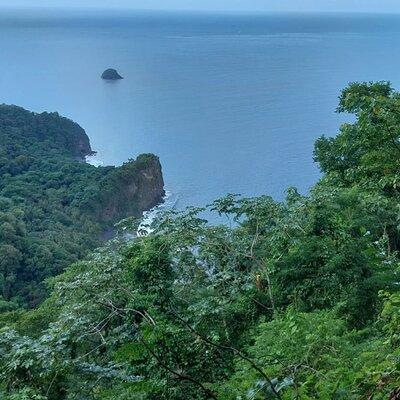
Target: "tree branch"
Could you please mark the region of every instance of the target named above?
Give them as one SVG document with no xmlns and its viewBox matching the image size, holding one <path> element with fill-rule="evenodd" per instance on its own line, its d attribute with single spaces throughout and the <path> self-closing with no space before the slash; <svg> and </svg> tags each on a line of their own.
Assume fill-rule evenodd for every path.
<svg viewBox="0 0 400 400">
<path fill-rule="evenodd" d="M 271 380 L 257 364 L 239 350 L 233 347 L 229 346 L 221 345 L 213 342 L 199 333 L 188 323 L 182 318 L 171 308 L 171 313 L 189 329 L 193 333 L 200 339 L 206 343 L 212 346 L 220 349 L 227 350 L 231 351 L 238 356 L 243 360 L 248 362 L 254 369 L 264 377 L 268 383 L 272 392 L 278 399 L 282 399 L 280 395 L 276 390 L 274 385 Z"/>
<path fill-rule="evenodd" d="M 161 359 L 151 348 L 142 338 L 139 338 L 140 341 L 151 355 L 153 356 L 159 365 L 172 374 L 178 377 L 179 379 L 188 381 L 200 387 L 209 400 L 209 398 L 211 398 L 217 400 L 219 400 L 218 399 L 214 393 L 200 382 L 193 378 L 187 375 L 174 370 L 161 360 Z"/>
</svg>

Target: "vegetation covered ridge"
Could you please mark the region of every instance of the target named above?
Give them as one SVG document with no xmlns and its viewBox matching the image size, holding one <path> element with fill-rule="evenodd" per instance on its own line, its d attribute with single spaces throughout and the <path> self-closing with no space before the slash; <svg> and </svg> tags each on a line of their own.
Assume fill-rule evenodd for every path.
<svg viewBox="0 0 400 400">
<path fill-rule="evenodd" d="M 33 307 L 40 303 L 47 294 L 43 281 L 50 276 L 58 275 L 70 264 L 80 259 L 102 243 L 102 232 L 121 219 L 131 215 L 138 216 L 161 201 L 164 193 L 161 166 L 157 157 L 149 154 L 140 156 L 135 160 L 131 160 L 120 167 L 96 167 L 82 162 L 86 156 L 92 154 L 89 139 L 84 130 L 76 123 L 55 113 L 33 113 L 16 106 L 0 105 L 0 311 L 14 309 L 23 306 Z"/>
<path fill-rule="evenodd" d="M 288 188 L 286 201 L 278 202 L 267 196 L 246 199 L 231 194 L 207 207 L 237 224 L 212 226 L 201 217 L 203 209 L 190 208 L 183 212 L 167 211 L 154 222 L 152 234 L 129 242 L 117 238 L 49 281 L 51 296 L 34 311 L 7 311 L 0 315 L 0 394 L 5 400 L 114 399 L 178 400 L 353 399 L 394 400 L 400 397 L 400 327 L 399 248 L 400 96 L 387 82 L 351 84 L 340 95 L 338 111 L 356 114 L 356 122 L 344 124 L 335 138 L 322 137 L 316 141 L 314 156 L 324 175 L 307 196 L 302 196 L 293 188 Z M 125 220 L 118 225 L 125 233 L 133 221 Z"/>
</svg>

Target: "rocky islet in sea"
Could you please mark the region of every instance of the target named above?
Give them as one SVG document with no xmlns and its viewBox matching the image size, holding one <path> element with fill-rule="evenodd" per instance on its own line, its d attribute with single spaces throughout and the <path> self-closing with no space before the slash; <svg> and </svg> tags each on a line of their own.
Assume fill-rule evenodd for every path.
<svg viewBox="0 0 400 400">
<path fill-rule="evenodd" d="M 118 73 L 116 69 L 114 69 L 110 68 L 105 70 L 102 75 L 101 78 L 105 80 L 120 80 L 124 78 Z"/>
</svg>

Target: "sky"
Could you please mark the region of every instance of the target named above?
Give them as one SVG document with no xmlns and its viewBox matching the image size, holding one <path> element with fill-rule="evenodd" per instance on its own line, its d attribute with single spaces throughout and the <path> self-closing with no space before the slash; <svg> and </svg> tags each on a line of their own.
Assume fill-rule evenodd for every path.
<svg viewBox="0 0 400 400">
<path fill-rule="evenodd" d="M 167 10 L 191 10 L 214 11 L 321 11 L 354 12 L 352 11 L 365 12 L 387 12 L 400 13 L 400 0 L 0 0 L 0 6 L 13 7 L 85 7 L 108 8 L 150 9 Z"/>
</svg>

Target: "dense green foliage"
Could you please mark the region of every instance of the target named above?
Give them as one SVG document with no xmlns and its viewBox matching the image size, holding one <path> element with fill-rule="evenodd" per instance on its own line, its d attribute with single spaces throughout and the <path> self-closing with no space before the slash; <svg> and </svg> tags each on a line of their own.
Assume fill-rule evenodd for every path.
<svg viewBox="0 0 400 400">
<path fill-rule="evenodd" d="M 120 184 L 135 175 L 142 165 L 148 163 L 149 156 L 144 155 L 135 162 L 128 163 L 119 168 L 109 167 L 95 167 L 82 162 L 83 157 L 91 153 L 89 141 L 83 129 L 73 122 L 54 113 L 35 114 L 18 107 L 2 105 L 0 109 L 0 311 L 14 308 L 20 305 L 35 306 L 42 300 L 46 292 L 43 282 L 47 277 L 60 274 L 67 266 L 81 258 L 100 244 L 102 232 L 125 214 L 113 215 L 102 218 L 101 212 L 108 204 L 111 197 L 120 193 L 117 189 Z"/>
<path fill-rule="evenodd" d="M 398 399 L 400 395 L 400 354 L 399 225 L 400 96 L 383 83 L 350 85 L 340 96 L 339 111 L 355 113 L 357 121 L 343 126 L 335 138 L 321 138 L 316 142 L 315 157 L 324 174 L 308 196 L 301 196 L 291 187 L 284 202 L 276 202 L 271 197 L 245 198 L 230 195 L 213 203 L 207 209 L 226 217 L 230 223 L 214 227 L 201 218 L 203 209 L 189 209 L 183 212 L 168 211 L 154 221 L 152 234 L 126 242 L 123 234 L 51 280 L 52 294 L 39 308 L 28 312 L 10 311 L 0 315 L 0 393 L 6 400 L 111 399 L 185 400 L 208 399 L 230 400 L 293 399 Z M 122 233 L 132 229 L 136 222 L 128 219 L 117 225 Z"/>
</svg>

